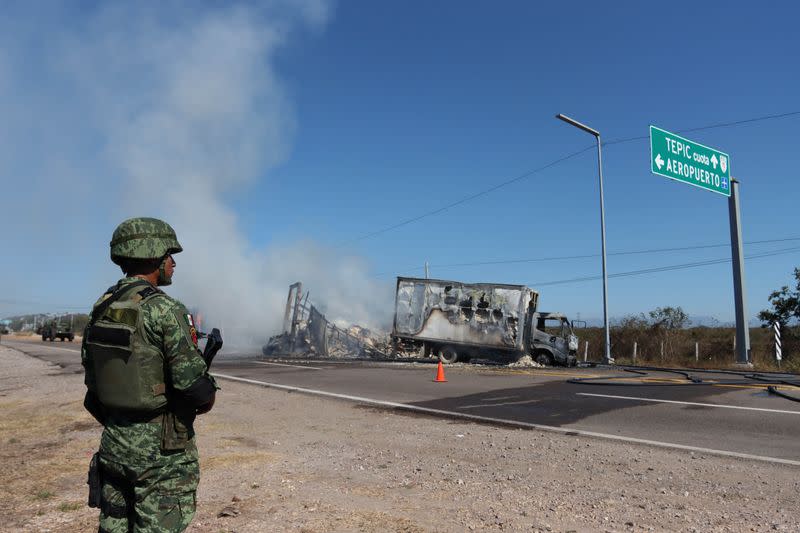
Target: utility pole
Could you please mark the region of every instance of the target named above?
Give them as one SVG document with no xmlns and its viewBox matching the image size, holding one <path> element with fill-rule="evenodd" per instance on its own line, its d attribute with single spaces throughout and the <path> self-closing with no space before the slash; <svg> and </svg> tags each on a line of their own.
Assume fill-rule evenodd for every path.
<svg viewBox="0 0 800 533">
<path fill-rule="evenodd" d="M 603 174 L 602 169 L 602 145 L 599 131 L 593 129 L 573 119 L 562 114 L 557 114 L 557 118 L 586 132 L 594 136 L 597 144 L 599 186 L 600 214 L 601 243 L 602 259 L 603 297 L 604 331 L 605 329 L 605 342 L 603 362 L 607 364 L 613 364 L 614 360 L 610 352 L 610 332 L 608 312 L 607 293 L 607 279 L 606 256 L 604 204 Z"/>
</svg>

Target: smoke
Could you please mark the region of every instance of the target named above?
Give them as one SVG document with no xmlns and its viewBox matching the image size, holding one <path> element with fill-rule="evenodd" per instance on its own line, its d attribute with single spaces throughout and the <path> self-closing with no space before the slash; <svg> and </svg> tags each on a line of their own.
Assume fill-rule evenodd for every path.
<svg viewBox="0 0 800 533">
<path fill-rule="evenodd" d="M 320 31 L 330 15 L 327 2 L 309 0 L 300 2 L 273 2 L 257 7 L 229 6 L 199 9 L 194 3 L 147 7 L 134 3 L 103 8 L 87 15 L 73 31 L 59 33 L 52 42 L 49 71 L 70 88 L 74 99 L 62 103 L 82 118 L 77 133 L 96 139 L 98 154 L 93 170 L 77 179 L 79 185 L 101 197 L 81 199 L 107 210 L 105 234 L 110 234 L 115 224 L 130 216 L 156 216 L 169 221 L 177 231 L 185 252 L 175 257 L 178 264 L 171 293 L 202 312 L 209 326 L 218 323 L 241 338 L 260 341 L 280 328 L 289 283 L 300 280 L 312 294 L 311 300 L 325 305 L 330 319 L 378 327 L 389 324 L 391 289 L 369 280 L 369 265 L 362 258 L 347 256 L 309 241 L 255 250 L 241 230 L 236 216 L 225 197 L 264 178 L 290 156 L 293 137 L 297 128 L 291 99 L 275 67 L 275 55 L 294 38 Z"/>
</svg>

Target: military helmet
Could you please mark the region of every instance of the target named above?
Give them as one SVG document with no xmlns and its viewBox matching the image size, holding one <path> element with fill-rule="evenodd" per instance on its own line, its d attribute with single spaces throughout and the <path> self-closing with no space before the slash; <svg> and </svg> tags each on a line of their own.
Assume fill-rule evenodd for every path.
<svg viewBox="0 0 800 533">
<path fill-rule="evenodd" d="M 180 253 L 183 249 L 177 239 L 174 229 L 164 221 L 155 218 L 139 217 L 125 220 L 114 231 L 110 245 L 111 260 L 118 264 L 120 259 L 154 259 L 161 258 L 169 254 Z"/>
</svg>

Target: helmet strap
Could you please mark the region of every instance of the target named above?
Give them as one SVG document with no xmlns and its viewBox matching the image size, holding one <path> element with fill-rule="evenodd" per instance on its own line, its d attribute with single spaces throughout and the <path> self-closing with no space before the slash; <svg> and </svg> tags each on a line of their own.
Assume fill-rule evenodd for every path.
<svg viewBox="0 0 800 533">
<path fill-rule="evenodd" d="M 157 282 L 157 286 L 167 286 L 172 284 L 172 279 L 170 275 L 168 278 L 166 271 L 166 262 L 170 255 L 166 255 L 163 259 L 159 267 L 159 273 Z"/>
</svg>

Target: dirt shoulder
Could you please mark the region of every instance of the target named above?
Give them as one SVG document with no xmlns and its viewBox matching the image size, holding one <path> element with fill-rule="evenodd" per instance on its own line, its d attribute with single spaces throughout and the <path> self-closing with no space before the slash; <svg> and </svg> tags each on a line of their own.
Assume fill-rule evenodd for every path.
<svg viewBox="0 0 800 533">
<path fill-rule="evenodd" d="M 800 487 L 799 468 L 533 431 L 498 428 L 388 412 L 346 403 L 223 381 L 215 409 L 197 423 L 202 472 L 197 514 L 189 531 L 234 532 L 287 531 L 324 532 L 603 531 L 795 531 L 800 518 L 795 501 Z M 96 531 L 96 512 L 85 507 L 87 462 L 97 445 L 101 428 L 82 410 L 83 376 L 59 373 L 59 368 L 0 345 L 0 531 Z"/>
</svg>

